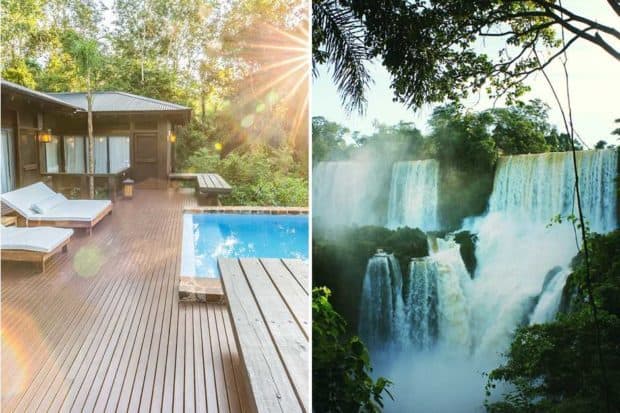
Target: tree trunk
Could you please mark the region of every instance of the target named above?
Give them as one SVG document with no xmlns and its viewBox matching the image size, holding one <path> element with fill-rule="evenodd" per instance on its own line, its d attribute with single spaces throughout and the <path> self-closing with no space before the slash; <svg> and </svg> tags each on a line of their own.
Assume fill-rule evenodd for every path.
<svg viewBox="0 0 620 413">
<path fill-rule="evenodd" d="M 87 83 L 88 87 L 87 94 L 88 126 L 88 162 L 89 184 L 89 198 L 93 200 L 95 196 L 94 173 L 95 168 L 94 161 L 94 147 L 93 124 L 93 118 L 92 107 L 93 99 L 90 78 L 90 72 L 87 77 Z"/>
<path fill-rule="evenodd" d="M 201 88 L 201 93 L 200 97 L 201 103 L 201 120 L 203 125 L 205 124 L 206 120 L 206 111 L 205 92 L 204 88 Z"/>
</svg>

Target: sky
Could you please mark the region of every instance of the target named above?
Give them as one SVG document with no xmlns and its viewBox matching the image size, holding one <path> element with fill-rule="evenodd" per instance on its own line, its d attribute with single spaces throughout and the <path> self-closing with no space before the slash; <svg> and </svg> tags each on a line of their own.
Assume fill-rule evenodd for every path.
<svg viewBox="0 0 620 413">
<path fill-rule="evenodd" d="M 620 63 L 597 46 L 587 41 L 579 39 L 568 50 L 568 66 L 571 100 L 575 129 L 581 138 L 591 147 L 601 139 L 611 143 L 620 144 L 616 136 L 611 135 L 611 131 L 617 127 L 614 123 L 614 119 L 620 118 Z M 390 88 L 390 74 L 381 66 L 380 61 L 374 61 L 368 66 L 374 83 L 367 92 L 368 104 L 365 116 L 349 114 L 342 108 L 339 95 L 326 67 L 319 68 L 319 76 L 313 79 L 312 90 L 312 116 L 321 116 L 346 126 L 352 131 L 359 131 L 365 134 L 372 133 L 375 120 L 385 124 L 395 124 L 401 121 L 412 122 L 424 132 L 428 132 L 427 122 L 435 105 L 428 105 L 416 111 L 407 108 L 403 105 L 393 101 L 393 94 Z M 564 130 L 561 115 L 550 88 L 541 73 L 530 77 L 526 82 L 532 90 L 521 98 L 526 100 L 538 98 L 551 106 L 550 115 L 550 122 L 560 130 Z M 618 27 L 618 20 L 604 0 L 570 0 L 563 3 L 566 8 L 580 12 L 602 23 Z M 566 100 L 563 68 L 558 59 L 546 69 L 556 90 L 562 90 L 561 98 L 565 105 Z M 492 107 L 493 102 L 482 93 L 472 97 L 464 102 L 467 108 L 478 111 Z"/>
</svg>

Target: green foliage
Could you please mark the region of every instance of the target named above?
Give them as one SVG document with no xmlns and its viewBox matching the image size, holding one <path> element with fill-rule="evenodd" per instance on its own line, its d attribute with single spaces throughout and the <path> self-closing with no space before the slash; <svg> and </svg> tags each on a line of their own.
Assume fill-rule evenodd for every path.
<svg viewBox="0 0 620 413">
<path fill-rule="evenodd" d="M 384 392 L 391 398 L 388 388 L 392 383 L 388 380 L 380 376 L 375 382 L 370 375 L 372 371 L 369 354 L 365 346 L 357 336 L 348 337 L 346 333 L 346 322 L 331 306 L 329 299 L 331 292 L 327 287 L 313 288 L 312 305 L 312 319 L 313 358 L 312 369 L 313 393 L 313 409 L 318 412 L 380 412 L 383 405 Z"/>
<path fill-rule="evenodd" d="M 347 144 L 344 138 L 349 131 L 348 129 L 334 122 L 329 121 L 323 117 L 312 117 L 312 161 L 314 165 L 321 161 L 338 160 L 346 157 Z"/>
<path fill-rule="evenodd" d="M 437 158 L 442 165 L 452 165 L 461 170 L 475 172 L 487 172 L 493 170 L 499 154 L 496 148 L 496 143 L 489 132 L 492 125 L 493 117 L 487 112 L 473 113 L 465 112 L 462 107 L 456 104 L 449 104 L 435 109 L 429 123 L 432 128 L 431 138 L 435 143 Z"/>
<path fill-rule="evenodd" d="M 332 77 L 337 86 L 344 107 L 350 111 L 356 110 L 360 113 L 364 112 L 367 103 L 365 93 L 372 79 L 365 65 L 369 57 L 364 40 L 364 24 L 344 2 L 336 0 L 312 0 L 312 55 L 313 65 L 316 75 L 316 64 L 328 64 L 332 72 Z"/>
<path fill-rule="evenodd" d="M 371 156 L 381 159 L 390 159 L 396 161 L 422 159 L 433 157 L 432 146 L 431 140 L 425 138 L 420 131 L 413 123 L 401 121 L 394 125 L 387 125 L 377 122 L 374 124 L 375 130 L 371 135 L 363 136 L 354 133 L 353 137 L 359 149 L 352 152 L 353 156 L 359 155 L 360 158 Z"/>
<path fill-rule="evenodd" d="M 487 390 L 491 391 L 498 382 L 506 382 L 512 386 L 500 401 L 486 403 L 489 412 L 563 412 L 580 413 L 606 411 L 603 385 L 609 389 L 611 406 L 620 406 L 620 229 L 606 235 L 595 235 L 590 238 L 590 254 L 593 291 L 598 311 L 601 343 L 607 375 L 607 382 L 603 383 L 596 342 L 595 327 L 590 306 L 585 293 L 586 271 L 582 259 L 577 259 L 574 272 L 569 278 L 566 288 L 574 288 L 570 311 L 559 315 L 557 320 L 547 324 L 522 327 L 517 331 L 507 355 L 507 362 L 490 373 Z"/>
<path fill-rule="evenodd" d="M 201 148 L 187 160 L 187 172 L 211 172 L 219 174 L 230 183 L 233 188 L 231 195 L 221 198 L 224 203 L 230 205 L 304 206 L 308 205 L 308 182 L 303 162 L 296 161 L 292 150 L 286 146 L 276 149 L 263 145 L 253 148 L 248 148 L 245 152 L 235 151 L 220 159 L 220 155 L 212 148 Z"/>
<path fill-rule="evenodd" d="M 615 135 L 620 136 L 620 127 L 616 128 L 610 133 L 613 135 Z M 620 124 L 620 118 L 616 118 L 614 122 L 618 124 Z M 620 139 L 619 137 L 618 139 Z"/>
<path fill-rule="evenodd" d="M 351 331 L 356 331 L 357 327 L 359 306 L 364 275 L 368 258 L 375 254 L 378 248 L 393 253 L 398 260 L 401 268 L 406 268 L 411 258 L 428 256 L 428 246 L 426 234 L 418 229 L 404 228 L 392 230 L 383 227 L 368 226 L 356 228 L 335 229 L 334 233 L 326 233 L 315 228 L 313 235 L 313 282 L 315 286 L 325 285 L 333 290 L 333 298 L 332 302 L 337 311 L 345 318 Z M 338 273 L 338 278 L 332 275 Z"/>
<path fill-rule="evenodd" d="M 19 59 L 9 60 L 3 67 L 2 72 L 2 78 L 9 81 L 31 88 L 36 87 L 36 81 L 33 72 L 34 70 L 32 66 L 28 64 L 28 61 Z"/>
<path fill-rule="evenodd" d="M 530 75 L 537 72 L 561 55 L 559 48 L 562 44 L 554 33 L 561 27 L 568 32 L 565 48 L 571 47 L 577 39 L 589 41 L 617 59 L 620 53 L 615 43 L 617 32 L 613 27 L 602 24 L 590 13 L 573 5 L 564 5 L 560 2 L 545 0 L 511 1 L 501 0 L 470 1 L 456 0 L 346 0 L 340 2 L 362 27 L 358 32 L 371 58 L 379 58 L 392 77 L 391 87 L 396 99 L 409 106 L 418 108 L 427 103 L 459 100 L 476 91 L 486 91 L 496 98 L 506 97 L 510 102 L 530 89 L 522 82 Z M 479 45 L 488 39 L 499 49 L 491 53 Z M 610 0 L 608 13 L 615 15 L 618 11 L 616 3 Z M 329 36 L 324 34 L 321 39 Z"/>
<path fill-rule="evenodd" d="M 540 153 L 549 151 L 551 148 L 547 142 L 546 135 L 550 134 L 552 129 L 547 122 L 548 112 L 549 107 L 538 100 L 534 100 L 530 104 L 526 104 L 519 102 L 509 108 L 491 109 L 490 112 L 494 117 L 494 121 L 493 139 L 504 154 Z"/>
</svg>

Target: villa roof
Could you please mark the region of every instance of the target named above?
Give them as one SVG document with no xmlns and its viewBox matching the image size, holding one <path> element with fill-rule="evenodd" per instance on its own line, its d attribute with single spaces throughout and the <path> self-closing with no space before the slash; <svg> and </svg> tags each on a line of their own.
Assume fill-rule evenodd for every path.
<svg viewBox="0 0 620 413">
<path fill-rule="evenodd" d="M 2 91 L 7 90 L 23 95 L 33 97 L 45 102 L 61 106 L 64 108 L 67 108 L 75 110 L 81 110 L 81 108 L 68 102 L 59 99 L 55 97 L 45 93 L 36 91 L 12 82 L 2 79 L 1 78 L 0 83 Z"/>
<path fill-rule="evenodd" d="M 154 111 L 158 112 L 163 111 L 188 111 L 191 109 L 181 105 L 124 92 L 112 91 L 107 92 L 93 92 L 93 112 L 150 112 Z M 83 110 L 87 110 L 87 106 L 86 93 L 49 93 L 47 94 L 68 104 L 79 107 Z"/>
<path fill-rule="evenodd" d="M 190 108 L 182 105 L 118 91 L 106 91 L 102 92 L 93 92 L 93 112 L 187 112 L 191 112 Z M 78 112 L 87 111 L 87 106 L 86 93 L 82 92 L 76 93 L 63 92 L 57 93 L 48 93 L 36 91 L 3 79 L 0 80 L 2 89 L 30 97 L 38 99 L 43 102 L 60 106 L 65 109 L 71 109 Z"/>
</svg>

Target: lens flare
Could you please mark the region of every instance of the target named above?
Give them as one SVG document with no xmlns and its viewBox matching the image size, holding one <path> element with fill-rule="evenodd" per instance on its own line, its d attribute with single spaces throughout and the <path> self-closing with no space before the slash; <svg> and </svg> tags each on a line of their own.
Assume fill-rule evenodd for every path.
<svg viewBox="0 0 620 413">
<path fill-rule="evenodd" d="M 33 352 L 42 357 L 47 358 L 48 350 L 41 336 L 39 325 L 30 315 L 7 304 L 3 304 L 2 313 L 1 345 L 2 351 L 2 388 L 3 398 L 15 396 L 24 392 L 31 381 L 35 372 L 32 364 Z"/>
<path fill-rule="evenodd" d="M 73 265 L 74 269 L 80 276 L 89 278 L 97 274 L 104 261 L 104 257 L 100 250 L 96 247 L 84 246 L 78 250 L 73 259 Z"/>
<path fill-rule="evenodd" d="M 249 114 L 243 118 L 241 122 L 241 126 L 245 128 L 248 128 L 253 125 L 254 121 L 254 116 L 253 114 Z"/>
<path fill-rule="evenodd" d="M 307 19 L 302 19 L 297 24 L 277 27 L 273 24 L 265 23 L 255 25 L 238 42 L 241 57 L 249 63 L 250 73 L 244 81 L 243 91 L 236 106 L 240 112 L 237 125 L 242 127 L 241 135 L 251 143 L 273 142 L 274 135 L 281 138 L 279 144 L 288 144 L 299 148 L 306 147 L 308 142 L 308 106 L 311 65 L 311 53 L 309 27 Z"/>
</svg>

